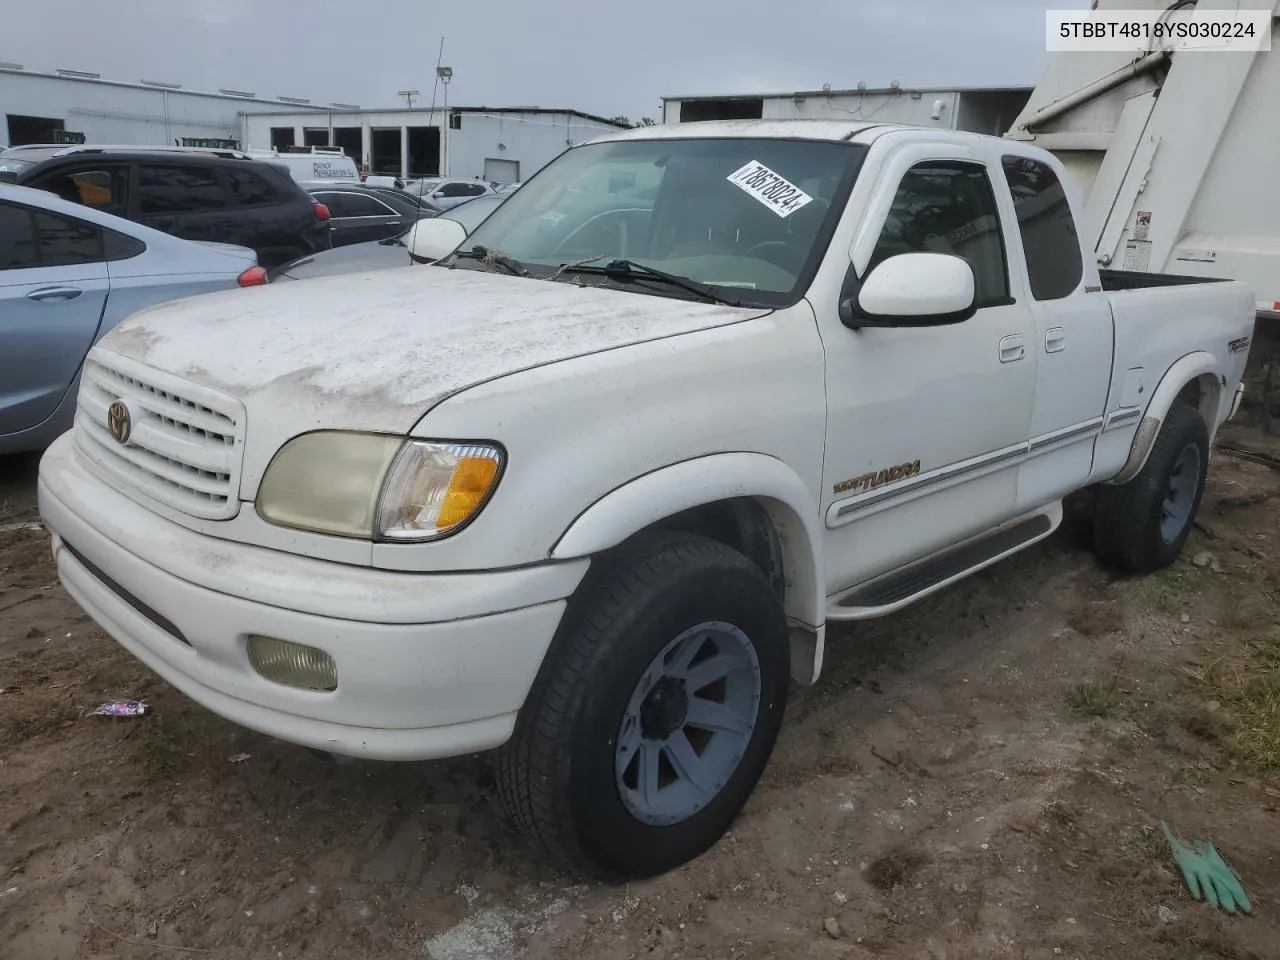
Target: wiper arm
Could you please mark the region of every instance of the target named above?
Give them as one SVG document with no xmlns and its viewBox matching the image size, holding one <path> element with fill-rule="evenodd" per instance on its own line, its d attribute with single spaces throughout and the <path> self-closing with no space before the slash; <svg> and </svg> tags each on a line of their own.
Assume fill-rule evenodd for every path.
<svg viewBox="0 0 1280 960">
<path fill-rule="evenodd" d="M 662 282 L 699 295 L 714 302 L 730 306 L 738 307 L 742 305 L 738 300 L 721 295 L 713 287 L 690 278 L 668 273 L 631 260 L 615 259 L 603 266 L 593 266 L 587 261 L 562 265 L 560 269 L 569 272 L 577 272 L 601 274 L 613 279 L 644 279 Z M 590 258 L 596 261 L 602 257 Z"/>
<path fill-rule="evenodd" d="M 481 245 L 475 245 L 468 251 L 457 252 L 453 255 L 457 258 L 474 259 L 489 265 L 495 264 L 502 267 L 512 274 L 524 277 L 528 276 L 528 272 L 518 261 L 498 251 L 492 251 Z"/>
</svg>

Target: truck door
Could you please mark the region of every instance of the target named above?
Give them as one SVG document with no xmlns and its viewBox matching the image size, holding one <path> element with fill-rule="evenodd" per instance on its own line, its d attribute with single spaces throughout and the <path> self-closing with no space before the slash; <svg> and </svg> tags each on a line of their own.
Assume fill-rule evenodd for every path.
<svg viewBox="0 0 1280 960">
<path fill-rule="evenodd" d="M 1035 384 L 1034 317 L 1024 301 L 1012 298 L 1006 240 L 989 165 L 963 145 L 932 145 L 903 148 L 886 166 L 851 250 L 855 273 L 869 248 L 869 261 L 861 277 L 886 258 L 906 252 L 941 252 L 962 256 L 974 269 L 979 309 L 971 319 L 947 326 L 850 329 L 842 325 L 822 295 L 816 297 L 827 362 L 828 421 L 822 507 L 827 529 L 828 595 L 936 551 L 1012 517 L 1016 509 L 1018 462 L 1028 434 Z"/>
<path fill-rule="evenodd" d="M 1086 291 L 1087 275 L 1077 217 L 1059 176 L 1048 163 L 1012 148 L 1002 155 L 1001 166 L 1006 188 L 1001 190 L 1001 201 L 1010 203 L 1019 228 L 1009 247 L 1025 270 L 1014 271 L 1027 286 L 1022 295 L 1035 317 L 1035 337 L 1028 347 L 1036 353 L 1036 383 L 1027 459 L 1019 475 L 1018 505 L 1030 509 L 1058 499 L 1084 485 L 1092 470 L 1094 444 L 1102 429 L 1112 369 L 1113 324 L 1109 303 L 1101 291 Z"/>
</svg>

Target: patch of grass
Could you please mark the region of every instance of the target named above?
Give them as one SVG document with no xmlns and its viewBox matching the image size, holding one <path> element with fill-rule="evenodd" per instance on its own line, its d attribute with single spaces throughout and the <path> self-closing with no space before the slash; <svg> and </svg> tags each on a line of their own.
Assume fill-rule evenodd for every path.
<svg viewBox="0 0 1280 960">
<path fill-rule="evenodd" d="M 1231 667 L 1222 666 L 1208 671 L 1205 682 L 1231 717 L 1233 730 L 1229 741 L 1241 760 L 1258 771 L 1272 773 L 1280 772 L 1280 663 L 1268 662 L 1254 656 L 1249 662 Z"/>
<path fill-rule="evenodd" d="M 1111 716 L 1115 706 L 1113 696 L 1118 677 L 1118 673 L 1107 688 L 1093 682 L 1080 682 L 1067 690 L 1065 697 L 1066 706 L 1074 713 L 1081 717 L 1102 719 Z"/>
<path fill-rule="evenodd" d="M 1164 614 L 1173 614 L 1181 612 L 1186 608 L 1189 597 L 1189 588 L 1184 572 L 1175 567 L 1168 567 L 1141 578 L 1133 583 L 1137 595 L 1148 606 Z"/>
</svg>

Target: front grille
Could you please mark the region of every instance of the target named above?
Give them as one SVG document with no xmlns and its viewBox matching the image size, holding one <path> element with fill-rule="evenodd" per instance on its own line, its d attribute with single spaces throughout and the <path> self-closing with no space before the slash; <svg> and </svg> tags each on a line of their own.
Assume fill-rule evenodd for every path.
<svg viewBox="0 0 1280 960">
<path fill-rule="evenodd" d="M 78 398 L 75 435 L 78 448 L 122 488 L 204 519 L 227 519 L 235 515 L 244 432 L 243 407 L 235 400 L 197 384 L 175 378 L 133 362 L 99 352 L 86 362 Z M 130 433 L 125 443 L 118 442 L 108 427 L 108 409 L 119 399 L 129 410 Z"/>
</svg>

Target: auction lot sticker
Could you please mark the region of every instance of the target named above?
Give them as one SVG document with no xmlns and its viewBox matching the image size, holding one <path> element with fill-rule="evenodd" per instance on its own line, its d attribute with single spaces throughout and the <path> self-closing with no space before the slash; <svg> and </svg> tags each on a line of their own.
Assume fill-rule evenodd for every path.
<svg viewBox="0 0 1280 960">
<path fill-rule="evenodd" d="M 783 177 L 757 161 L 752 161 L 728 176 L 727 180 L 740 188 L 784 219 L 811 202 L 813 198 Z"/>
</svg>

